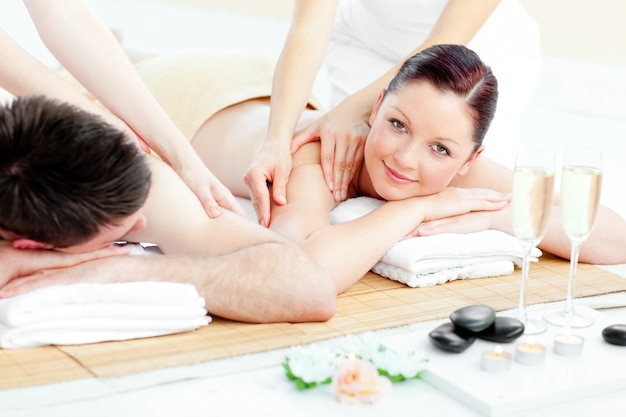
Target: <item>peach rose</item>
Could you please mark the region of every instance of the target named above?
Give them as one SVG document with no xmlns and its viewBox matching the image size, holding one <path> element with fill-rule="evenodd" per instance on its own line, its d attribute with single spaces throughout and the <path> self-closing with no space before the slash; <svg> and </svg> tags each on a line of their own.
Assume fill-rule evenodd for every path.
<svg viewBox="0 0 626 417">
<path fill-rule="evenodd" d="M 348 358 L 338 366 L 332 381 L 332 389 L 338 401 L 344 403 L 372 403 L 383 397 L 391 388 L 391 381 L 379 374 L 376 368 L 372 363 L 359 359 Z"/>
</svg>

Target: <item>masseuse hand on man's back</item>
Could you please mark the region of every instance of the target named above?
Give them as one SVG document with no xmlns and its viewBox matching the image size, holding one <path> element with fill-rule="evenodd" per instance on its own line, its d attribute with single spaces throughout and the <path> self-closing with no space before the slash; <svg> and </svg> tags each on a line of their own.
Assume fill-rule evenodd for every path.
<svg viewBox="0 0 626 417">
<path fill-rule="evenodd" d="M 0 67 L 2 87 L 16 96 L 42 94 L 75 104 L 87 110 L 101 114 L 108 120 L 148 144 L 154 153 L 158 155 L 175 170 L 191 190 L 195 193 L 210 217 L 220 216 L 222 208 L 246 215 L 230 191 L 224 187 L 202 162 L 181 130 L 174 123 L 144 83 L 111 30 L 87 1 L 55 1 L 23 0 L 41 39 L 47 48 L 67 71 L 101 106 L 97 105 L 84 94 L 30 55 L 6 34 L 0 31 L 0 39 L 5 65 Z"/>
</svg>

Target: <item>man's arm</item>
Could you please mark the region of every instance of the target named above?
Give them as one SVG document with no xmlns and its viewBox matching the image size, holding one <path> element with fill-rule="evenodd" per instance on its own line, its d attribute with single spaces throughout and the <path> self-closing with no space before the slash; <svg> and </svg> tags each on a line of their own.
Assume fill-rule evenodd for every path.
<svg viewBox="0 0 626 417">
<path fill-rule="evenodd" d="M 204 298 L 209 314 L 245 322 L 303 322 L 324 321 L 330 319 L 334 313 L 336 301 L 336 291 L 327 273 L 314 267 L 310 259 L 294 245 L 286 243 L 260 243 L 260 244 L 217 256 L 154 255 L 117 256 L 86 262 L 67 268 L 41 271 L 29 276 L 14 279 L 0 289 L 0 297 L 3 298 L 34 290 L 43 286 L 87 282 L 167 281 L 193 284 Z M 66 257 L 71 255 L 59 254 Z"/>
<path fill-rule="evenodd" d="M 2 288 L 6 283 L 15 278 L 34 274 L 42 270 L 68 267 L 93 260 L 111 256 L 118 256 L 130 254 L 129 248 L 125 247 L 113 246 L 86 253 L 69 254 L 51 250 L 29 249 L 16 249 L 7 241 L 0 239 L 0 288 Z"/>
<path fill-rule="evenodd" d="M 209 312 L 229 318 L 248 321 L 316 321 L 329 319 L 333 314 L 336 301 L 336 291 L 332 277 L 323 270 L 297 245 L 249 220 L 226 210 L 219 218 L 209 218 L 196 197 L 170 167 L 153 158 L 151 164 L 153 173 L 151 189 L 143 210 L 148 223 L 146 229 L 126 236 L 128 240 L 156 243 L 168 257 L 155 259 L 148 263 L 139 262 L 132 258 L 122 262 L 138 262 L 130 265 L 144 279 L 174 280 L 193 283 L 206 301 Z M 160 264 L 156 267 L 154 261 Z"/>
</svg>

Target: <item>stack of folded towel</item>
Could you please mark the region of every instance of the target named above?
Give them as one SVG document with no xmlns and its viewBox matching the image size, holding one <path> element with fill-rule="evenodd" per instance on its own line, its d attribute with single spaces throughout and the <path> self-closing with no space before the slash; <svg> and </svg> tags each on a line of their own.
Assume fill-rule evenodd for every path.
<svg viewBox="0 0 626 417">
<path fill-rule="evenodd" d="M 394 245 L 371 270 L 377 274 L 413 287 L 426 287 L 444 283 L 451 280 L 489 277 L 507 275 L 513 272 L 515 265 L 521 265 L 523 253 L 521 245 L 516 238 L 506 233 L 494 230 L 487 230 L 478 232 L 465 234 L 454 234 L 450 233 L 405 239 Z M 360 197 L 345 201 L 332 211 L 331 219 L 334 224 L 350 221 L 366 214 L 385 202 L 367 197 Z M 540 249 L 534 248 L 531 260 L 536 262 L 541 253 Z"/>
<path fill-rule="evenodd" d="M 70 345 L 141 338 L 190 331 L 210 323 L 211 319 L 207 314 L 204 299 L 200 297 L 193 285 L 168 282 L 145 282 L 119 283 L 84 283 L 46 287 L 13 297 L 0 300 L 0 348 L 18 348 L 48 345 Z"/>
</svg>

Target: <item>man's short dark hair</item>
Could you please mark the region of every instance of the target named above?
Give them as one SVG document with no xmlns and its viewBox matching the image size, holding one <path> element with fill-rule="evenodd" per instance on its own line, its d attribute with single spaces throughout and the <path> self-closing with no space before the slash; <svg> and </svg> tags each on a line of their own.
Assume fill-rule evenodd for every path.
<svg viewBox="0 0 626 417">
<path fill-rule="evenodd" d="M 40 96 L 18 98 L 0 107 L 0 229 L 11 232 L 16 235 L 61 248 L 80 244 L 94 237 L 102 227 L 113 226 L 142 207 L 146 199 L 150 183 L 151 173 L 144 154 L 121 130 L 105 122 L 102 118 L 71 105 Z"/>
</svg>

